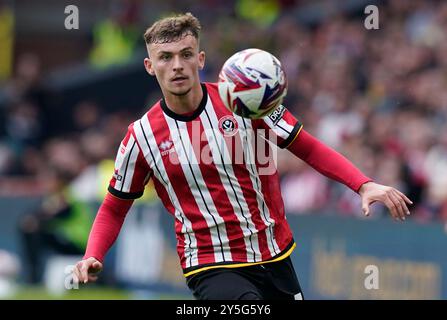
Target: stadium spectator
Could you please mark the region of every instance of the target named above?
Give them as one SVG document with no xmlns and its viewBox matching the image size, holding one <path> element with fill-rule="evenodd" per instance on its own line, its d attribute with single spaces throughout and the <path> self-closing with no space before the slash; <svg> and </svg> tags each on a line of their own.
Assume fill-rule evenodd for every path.
<svg viewBox="0 0 447 320">
<path fill-rule="evenodd" d="M 41 283 L 47 257 L 52 254 L 69 255 L 81 255 L 85 249 L 86 241 L 88 234 L 87 230 L 91 224 L 93 215 L 88 205 L 74 197 L 70 189 L 69 184 L 73 177 L 73 173 L 61 168 L 56 169 L 54 166 L 51 171 L 47 172 L 46 176 L 50 184 L 48 196 L 44 198 L 41 205 L 38 209 L 23 217 L 20 222 L 19 229 L 21 236 L 27 269 L 27 274 L 26 281 L 35 284 Z"/>
</svg>

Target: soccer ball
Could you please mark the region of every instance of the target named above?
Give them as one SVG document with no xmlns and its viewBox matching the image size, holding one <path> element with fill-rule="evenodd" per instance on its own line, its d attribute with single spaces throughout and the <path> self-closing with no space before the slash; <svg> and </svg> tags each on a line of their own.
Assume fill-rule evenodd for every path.
<svg viewBox="0 0 447 320">
<path fill-rule="evenodd" d="M 261 118 L 271 113 L 274 109 L 280 105 L 287 92 L 287 82 L 285 73 L 278 59 L 268 52 L 258 49 L 246 49 L 235 54 L 226 61 L 221 70 L 219 76 L 218 87 L 220 98 L 228 109 L 238 115 L 248 118 L 256 119 Z"/>
</svg>

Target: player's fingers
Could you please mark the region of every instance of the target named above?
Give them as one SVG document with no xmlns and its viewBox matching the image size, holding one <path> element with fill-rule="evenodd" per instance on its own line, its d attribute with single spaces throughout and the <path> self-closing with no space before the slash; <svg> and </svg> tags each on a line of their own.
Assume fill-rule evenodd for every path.
<svg viewBox="0 0 447 320">
<path fill-rule="evenodd" d="M 83 283 L 87 283 L 88 281 L 88 273 L 89 265 L 88 263 L 84 261 L 82 264 L 80 271 L 82 276 L 82 281 Z"/>
<path fill-rule="evenodd" d="M 390 198 L 388 194 L 386 194 L 384 198 L 384 204 L 386 205 L 390 212 L 392 216 L 395 220 L 399 220 L 399 216 L 397 212 L 397 209 L 395 205 L 391 199 Z"/>
<path fill-rule="evenodd" d="M 413 204 L 413 200 L 412 202 L 405 194 L 400 191 L 396 189 L 394 190 L 404 199 L 406 203 L 411 204 Z"/>
<path fill-rule="evenodd" d="M 397 213 L 400 220 L 405 220 L 406 213 L 407 209 L 404 208 L 402 204 L 404 203 L 404 200 L 400 198 L 397 194 L 392 191 L 391 191 L 389 195 L 390 199 L 394 204 L 396 208 Z"/>
<path fill-rule="evenodd" d="M 398 199 L 403 211 L 404 211 L 404 215 L 410 215 L 410 211 L 406 203 L 405 196 L 404 194 L 395 189 L 394 192 L 395 195 Z"/>
<path fill-rule="evenodd" d="M 391 202 L 392 202 L 395 209 L 396 218 L 401 221 L 405 220 L 405 213 L 401 207 L 399 200 L 398 200 L 392 192 L 391 191 L 388 195 L 389 198 Z"/>
<path fill-rule="evenodd" d="M 362 205 L 362 209 L 363 213 L 367 218 L 369 215 L 369 205 L 367 201 L 363 201 Z"/>
<path fill-rule="evenodd" d="M 73 281 L 77 281 L 77 283 L 79 283 L 83 282 L 82 273 L 81 275 L 79 264 L 77 264 L 73 269 Z"/>
<path fill-rule="evenodd" d="M 79 279 L 75 274 L 74 272 L 72 275 L 72 284 L 76 284 L 76 285 L 80 283 Z"/>
<path fill-rule="evenodd" d="M 89 275 L 88 280 L 90 282 L 95 282 L 98 278 L 98 276 L 96 275 Z"/>
<path fill-rule="evenodd" d="M 102 264 L 99 262 L 97 261 L 92 264 L 92 268 L 94 272 L 100 272 L 102 268 Z"/>
</svg>

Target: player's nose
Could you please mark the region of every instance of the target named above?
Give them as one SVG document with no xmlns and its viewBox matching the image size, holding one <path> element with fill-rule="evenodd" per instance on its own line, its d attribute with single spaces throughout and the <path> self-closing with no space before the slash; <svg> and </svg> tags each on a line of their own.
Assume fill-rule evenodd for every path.
<svg viewBox="0 0 447 320">
<path fill-rule="evenodd" d="M 179 71 L 183 70 L 183 67 L 182 62 L 179 56 L 174 56 L 173 61 L 173 71 Z"/>
</svg>

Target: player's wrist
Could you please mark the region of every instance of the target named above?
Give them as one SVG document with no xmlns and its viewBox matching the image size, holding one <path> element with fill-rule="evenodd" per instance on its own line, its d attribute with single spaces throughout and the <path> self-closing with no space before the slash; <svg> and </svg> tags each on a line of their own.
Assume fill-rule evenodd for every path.
<svg viewBox="0 0 447 320">
<path fill-rule="evenodd" d="M 95 263 L 96 261 L 102 263 L 103 263 L 103 261 L 91 255 L 86 255 L 81 259 L 85 261 L 88 260 L 94 260 Z"/>
<path fill-rule="evenodd" d="M 361 196 L 363 196 L 366 192 L 372 188 L 375 183 L 373 181 L 369 180 L 365 182 L 359 187 L 358 194 Z"/>
</svg>

